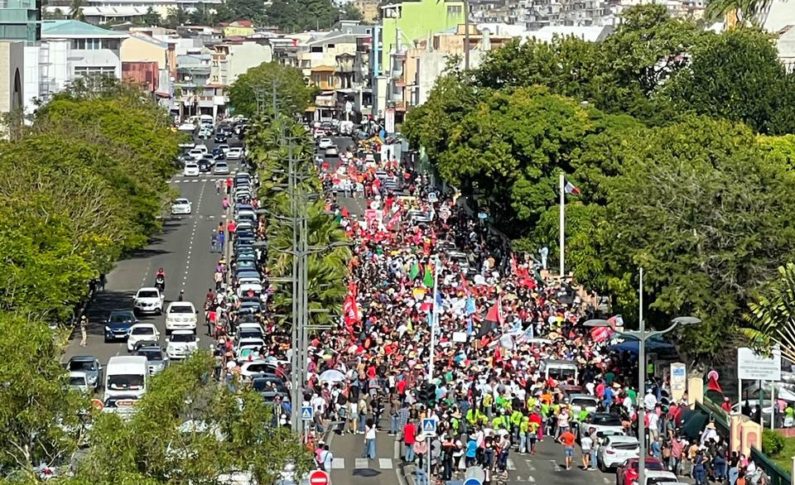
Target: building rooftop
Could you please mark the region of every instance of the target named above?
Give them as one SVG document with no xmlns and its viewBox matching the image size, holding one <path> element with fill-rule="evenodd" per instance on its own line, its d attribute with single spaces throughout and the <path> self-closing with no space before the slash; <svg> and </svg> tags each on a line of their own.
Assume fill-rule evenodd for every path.
<svg viewBox="0 0 795 485">
<path fill-rule="evenodd" d="M 108 30 L 83 22 L 75 20 L 45 20 L 41 22 L 42 27 L 41 32 L 43 38 L 79 39 L 90 38 L 125 38 L 129 36 L 125 33 Z"/>
</svg>

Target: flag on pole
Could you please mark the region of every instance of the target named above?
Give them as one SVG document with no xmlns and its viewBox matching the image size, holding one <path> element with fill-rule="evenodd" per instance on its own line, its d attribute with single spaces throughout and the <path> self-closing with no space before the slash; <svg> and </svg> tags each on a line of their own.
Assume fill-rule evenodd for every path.
<svg viewBox="0 0 795 485">
<path fill-rule="evenodd" d="M 425 273 L 423 279 L 423 283 L 425 287 L 431 288 L 434 284 L 434 280 L 433 267 L 430 263 L 425 265 Z"/>
<path fill-rule="evenodd" d="M 580 189 L 567 180 L 564 187 L 565 193 L 575 195 L 580 195 L 581 193 Z"/>
<path fill-rule="evenodd" d="M 498 323 L 501 325 L 504 323 L 504 317 L 502 313 L 502 304 L 501 297 L 499 297 L 493 306 L 488 310 L 485 320 Z"/>
</svg>

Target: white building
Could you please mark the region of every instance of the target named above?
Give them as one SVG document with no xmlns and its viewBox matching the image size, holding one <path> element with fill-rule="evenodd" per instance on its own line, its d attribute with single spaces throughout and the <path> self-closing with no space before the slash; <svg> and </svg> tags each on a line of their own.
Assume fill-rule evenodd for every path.
<svg viewBox="0 0 795 485">
<path fill-rule="evenodd" d="M 88 0 L 85 5 L 81 7 L 81 12 L 87 20 L 99 22 L 129 21 L 146 14 L 150 9 L 164 18 L 168 15 L 171 10 L 181 9 L 187 12 L 192 12 L 200 5 L 204 7 L 211 5 L 220 5 L 223 0 Z M 56 1 L 42 8 L 45 12 L 51 14 L 58 12 L 64 15 L 68 15 L 71 9 L 70 3 Z"/>
<path fill-rule="evenodd" d="M 44 20 L 42 25 L 40 42 L 25 47 L 24 103 L 26 112 L 30 113 L 36 108 L 36 101 L 47 101 L 52 95 L 65 89 L 76 79 L 89 75 L 103 75 L 121 79 L 122 73 L 120 51 L 121 42 L 128 34 L 108 30 L 76 20 Z"/>
</svg>

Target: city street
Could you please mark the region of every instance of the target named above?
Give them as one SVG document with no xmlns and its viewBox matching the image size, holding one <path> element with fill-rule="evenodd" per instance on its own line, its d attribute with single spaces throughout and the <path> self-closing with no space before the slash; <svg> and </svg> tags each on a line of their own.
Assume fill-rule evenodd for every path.
<svg viewBox="0 0 795 485">
<path fill-rule="evenodd" d="M 171 185 L 179 194 L 192 202 L 192 215 L 167 216 L 162 233 L 155 238 L 149 246 L 127 259 L 120 261 L 108 275 L 105 291 L 98 293 L 94 302 L 88 309 L 89 324 L 87 346 L 80 347 L 80 330 L 73 332 L 64 360 L 68 360 L 73 355 L 95 355 L 104 366 L 112 355 L 127 355 L 126 342 L 105 343 L 103 335 L 104 321 L 110 311 L 117 309 L 132 309 L 132 295 L 141 287 L 154 285 L 155 274 L 160 266 L 165 270 L 166 282 L 164 310 L 169 302 L 177 300 L 180 289 L 184 290 L 184 300 L 191 302 L 200 309 L 208 288 L 212 285 L 212 274 L 219 255 L 209 252 L 210 234 L 222 218 L 221 196 L 216 194 L 215 181 L 223 176 L 203 174 L 198 177 L 185 177 L 180 173 L 173 178 Z M 155 323 L 159 329 L 162 345 L 165 337 L 164 316 L 139 316 L 139 321 Z M 210 344 L 199 330 L 200 346 Z"/>
</svg>

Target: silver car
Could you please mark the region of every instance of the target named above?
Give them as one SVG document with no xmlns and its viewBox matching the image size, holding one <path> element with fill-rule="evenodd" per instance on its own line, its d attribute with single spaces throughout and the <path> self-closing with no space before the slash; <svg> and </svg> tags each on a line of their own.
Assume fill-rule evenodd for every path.
<svg viewBox="0 0 795 485">
<path fill-rule="evenodd" d="M 150 377 L 151 376 L 163 371 L 168 364 L 168 357 L 159 345 L 148 345 L 146 346 L 141 346 L 138 350 L 137 355 L 146 357 L 147 361 L 147 366 Z"/>
<path fill-rule="evenodd" d="M 85 374 L 86 382 L 90 389 L 95 390 L 99 388 L 102 384 L 102 367 L 99 361 L 96 357 L 88 355 L 80 355 L 71 357 L 66 365 L 67 370 L 71 372 L 80 372 Z"/>
</svg>

